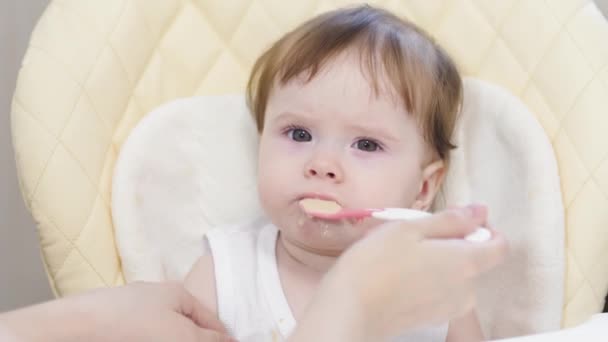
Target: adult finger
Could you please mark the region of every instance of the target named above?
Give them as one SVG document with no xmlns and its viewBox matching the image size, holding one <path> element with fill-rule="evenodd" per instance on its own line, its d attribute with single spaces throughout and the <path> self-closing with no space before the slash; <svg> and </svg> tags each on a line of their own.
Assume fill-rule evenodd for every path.
<svg viewBox="0 0 608 342">
<path fill-rule="evenodd" d="M 491 229 L 492 237 L 490 240 L 485 242 L 471 243 L 471 248 L 467 248 L 466 251 L 469 255 L 470 261 L 474 264 L 477 271 L 480 272 L 484 272 L 493 268 L 504 261 L 508 253 L 508 244 L 504 236 L 499 232 L 492 230 Z"/>
<path fill-rule="evenodd" d="M 227 333 L 227 331 L 223 324 L 220 322 L 216 315 L 212 313 L 208 310 L 188 291 L 182 288 L 181 289 L 179 308 L 180 312 L 181 313 L 191 319 L 195 324 L 201 328 L 212 330 L 222 333 Z"/>
<path fill-rule="evenodd" d="M 452 210 L 454 210 L 469 209 L 471 214 L 474 216 L 481 217 L 487 217 L 487 206 L 479 204 L 473 204 L 463 207 L 464 206 L 448 205 L 445 210 L 447 211 Z"/>
</svg>

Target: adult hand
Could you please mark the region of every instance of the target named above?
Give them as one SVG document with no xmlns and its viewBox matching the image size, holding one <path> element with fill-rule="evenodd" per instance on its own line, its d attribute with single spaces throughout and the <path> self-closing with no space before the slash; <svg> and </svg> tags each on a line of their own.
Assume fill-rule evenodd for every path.
<svg viewBox="0 0 608 342">
<path fill-rule="evenodd" d="M 65 298 L 23 309 L 0 316 L 0 325 L 4 324 L 17 341 L 178 341 L 205 342 L 234 341 L 227 336 L 224 326 L 200 304 L 182 285 L 170 283 L 136 283 L 118 288 L 96 290 L 80 295 Z"/>
<path fill-rule="evenodd" d="M 386 339 L 408 330 L 448 321 L 472 309 L 475 302 L 475 282 L 478 276 L 500 264 L 507 254 L 507 245 L 503 236 L 495 231 L 491 240 L 486 242 L 469 242 L 462 238 L 487 222 L 487 210 L 483 207 L 468 207 L 443 212 L 424 219 L 405 222 L 393 222 L 381 225 L 349 249 L 329 272 L 290 341 L 333 341 L 338 340 L 365 341 Z"/>
</svg>

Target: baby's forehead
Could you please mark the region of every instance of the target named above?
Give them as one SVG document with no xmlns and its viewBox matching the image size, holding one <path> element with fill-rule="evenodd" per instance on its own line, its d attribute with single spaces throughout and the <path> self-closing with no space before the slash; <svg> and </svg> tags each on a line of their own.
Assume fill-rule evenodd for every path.
<svg viewBox="0 0 608 342">
<path fill-rule="evenodd" d="M 402 107 L 407 110 L 404 102 L 387 71 L 382 65 L 373 65 L 354 50 L 347 50 L 324 61 L 313 74 L 308 70 L 284 82 L 275 79 L 274 87 L 276 91 L 287 91 L 299 94 L 318 91 L 335 96 L 349 97 L 360 100 L 364 100 L 370 103 L 386 101 L 390 102 L 393 106 Z"/>
<path fill-rule="evenodd" d="M 352 73 L 333 73 L 330 68 L 328 73 L 320 73 L 311 80 L 299 80 L 278 86 L 269 100 L 268 116 L 272 121 L 283 113 L 291 113 L 293 119 L 301 119 L 305 122 L 322 122 L 358 126 L 368 125 L 378 127 L 384 125 L 394 125 L 399 126 L 410 123 L 414 120 L 403 104 L 388 92 L 375 93 L 369 81 L 361 75 L 354 77 Z M 350 70 L 340 65 L 341 70 Z"/>
</svg>

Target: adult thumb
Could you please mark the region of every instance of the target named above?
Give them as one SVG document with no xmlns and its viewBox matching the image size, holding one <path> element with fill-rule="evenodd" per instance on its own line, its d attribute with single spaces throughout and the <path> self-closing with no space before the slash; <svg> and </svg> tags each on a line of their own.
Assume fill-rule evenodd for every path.
<svg viewBox="0 0 608 342">
<path fill-rule="evenodd" d="M 458 239 L 463 238 L 474 231 L 479 227 L 485 224 L 487 220 L 487 207 L 479 205 L 472 205 L 462 208 L 452 209 L 444 211 L 423 219 L 419 220 L 423 236 L 428 239 Z"/>
</svg>

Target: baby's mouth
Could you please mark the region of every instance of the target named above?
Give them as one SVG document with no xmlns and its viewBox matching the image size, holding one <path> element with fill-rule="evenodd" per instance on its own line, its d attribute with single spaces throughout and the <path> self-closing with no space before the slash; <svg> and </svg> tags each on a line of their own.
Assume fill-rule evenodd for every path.
<svg viewBox="0 0 608 342">
<path fill-rule="evenodd" d="M 343 212 L 344 208 L 341 204 L 333 200 L 314 198 L 303 198 L 298 203 L 300 208 L 305 215 L 314 221 L 324 226 L 326 230 L 329 226 L 338 226 L 343 227 L 356 225 L 363 220 L 359 219 L 345 218 L 340 218 L 340 213 Z"/>
<path fill-rule="evenodd" d="M 325 218 L 332 215 L 336 214 L 342 210 L 342 206 L 335 201 L 316 198 L 304 198 L 298 202 L 301 209 L 309 216 L 315 218 Z"/>
</svg>

